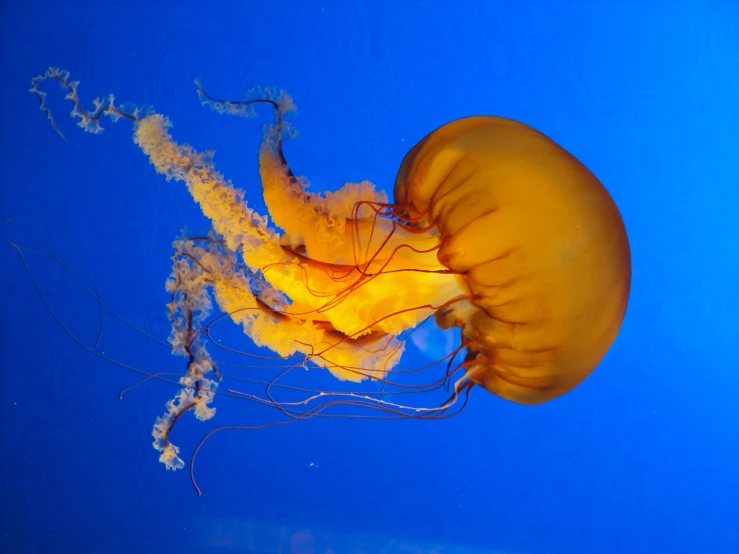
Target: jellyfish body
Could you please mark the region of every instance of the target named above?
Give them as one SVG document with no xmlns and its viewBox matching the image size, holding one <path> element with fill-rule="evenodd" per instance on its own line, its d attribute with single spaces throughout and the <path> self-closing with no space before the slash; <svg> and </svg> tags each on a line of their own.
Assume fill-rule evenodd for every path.
<svg viewBox="0 0 739 554">
<path fill-rule="evenodd" d="M 172 272 L 167 283 L 172 352 L 189 358 L 177 392 L 153 427 L 154 445 L 167 469 L 185 466 L 168 436 L 183 412 L 191 411 L 200 419 L 209 419 L 221 375 L 209 353 L 209 316 L 214 304 L 258 345 L 270 349 L 280 362 L 290 360 L 268 381 L 261 395 L 229 387 L 226 394 L 275 408 L 290 421 L 324 414 L 343 415 L 342 407 L 380 412 L 380 417 L 438 418 L 454 415 L 450 408 L 476 384 L 505 399 L 529 405 L 546 401 L 573 389 L 597 366 L 615 338 L 626 310 L 630 284 L 630 252 L 622 218 L 606 189 L 584 165 L 549 138 L 522 123 L 499 117 L 474 117 L 456 120 L 430 133 L 407 154 L 398 171 L 392 203 L 369 182 L 348 183 L 331 192 L 309 191 L 309 180 L 294 174 L 283 156 L 284 118 L 294 107 L 286 93 L 269 89 L 235 102 L 212 99 L 197 85 L 201 102 L 221 113 L 249 116 L 255 102 L 274 107 L 274 122 L 266 126 L 259 154 L 259 175 L 268 216 L 249 209 L 244 193 L 215 169 L 211 153 L 201 152 L 172 138 L 169 119 L 159 113 L 121 110 L 111 97 L 95 100 L 95 110 L 85 111 L 78 102 L 77 85 L 64 70 L 53 68 L 33 79 L 31 88 L 54 128 L 61 134 L 37 86 L 46 79 L 58 80 L 75 106 L 72 113 L 87 132 L 101 132 L 100 118 L 134 120 L 134 141 L 166 179 L 183 182 L 213 227 L 207 235 L 175 239 Z M 465 359 L 454 366 L 455 351 L 446 358 L 446 373 L 423 382 L 404 383 L 404 375 L 419 380 L 426 367 L 397 371 L 406 332 L 433 315 L 439 327 L 460 329 Z M 284 387 L 307 396 L 290 402 L 275 398 L 276 383 L 296 367 L 323 367 L 343 381 L 375 380 L 383 386 L 374 392 L 318 391 Z M 451 396 L 440 405 L 391 400 L 392 395 L 424 394 L 445 389 L 457 371 Z M 237 376 L 238 383 L 249 382 L 249 376 Z"/>
<path fill-rule="evenodd" d="M 631 270 L 629 244 L 620 213 L 606 189 L 584 165 L 548 137 L 521 123 L 500 117 L 473 117 L 453 121 L 432 132 L 410 151 L 401 165 L 395 185 L 395 202 L 406 207 L 409 214 L 436 226 L 442 236 L 438 260 L 461 277 L 473 298 L 438 311 L 435 318 L 442 327 L 458 326 L 469 343 L 467 372 L 471 380 L 503 398 L 526 404 L 543 402 L 567 392 L 583 380 L 601 360 L 615 338 L 624 316 L 630 289 Z"/>
</svg>

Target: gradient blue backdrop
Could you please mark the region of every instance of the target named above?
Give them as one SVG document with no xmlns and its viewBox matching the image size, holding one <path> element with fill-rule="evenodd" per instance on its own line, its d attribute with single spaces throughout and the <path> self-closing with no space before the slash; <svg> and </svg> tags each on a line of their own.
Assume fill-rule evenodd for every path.
<svg viewBox="0 0 739 554">
<path fill-rule="evenodd" d="M 49 82 L 49 104 L 68 140 L 57 137 L 28 90 L 30 78 L 54 64 L 70 70 L 84 100 L 113 91 L 119 99 L 150 104 L 173 119 L 176 139 L 217 151 L 216 165 L 260 207 L 256 157 L 261 122 L 223 117 L 199 106 L 192 81 L 197 75 L 216 96 L 235 97 L 254 84 L 283 86 L 295 97 L 300 138 L 286 146 L 291 165 L 320 191 L 365 178 L 389 190 L 402 157 L 426 132 L 461 115 L 496 114 L 519 119 L 541 130 L 577 156 L 606 184 L 621 209 L 631 240 L 634 272 L 631 301 L 621 334 L 598 370 L 574 392 L 539 407 L 518 406 L 479 391 L 463 414 L 445 422 L 312 421 L 254 432 L 223 434 L 210 441 L 197 461 L 203 497 L 195 496 L 185 472 L 166 472 L 150 445 L 150 427 L 174 390 L 154 382 L 117 397 L 137 376 L 91 356 L 73 343 L 49 316 L 10 241 L 39 250 L 39 244 L 5 222 L 0 225 L 0 383 L 2 430 L 0 552 L 225 552 L 654 553 L 739 553 L 739 364 L 736 353 L 739 342 L 739 8 L 737 2 L 521 2 L 286 0 L 230 2 L 64 2 L 7 0 L 0 7 L 0 214 L 33 232 L 60 256 L 90 272 L 110 307 L 144 330 L 166 339 L 164 281 L 170 270 L 171 241 L 182 226 L 201 231 L 207 224 L 181 184 L 164 182 L 132 142 L 130 123 L 108 124 L 100 137 L 75 128 L 61 90 Z M 71 330 L 90 343 L 97 331 L 97 309 L 81 289 L 51 260 L 30 256 L 44 294 Z M 101 347 L 105 354 L 150 371 L 181 371 L 184 362 L 115 322 L 107 321 Z M 258 407 L 222 399 L 215 419 L 205 424 L 186 417 L 175 432 L 185 455 L 215 425 L 261 422 L 273 415 Z M 408 364 L 425 360 L 411 347 Z"/>
</svg>

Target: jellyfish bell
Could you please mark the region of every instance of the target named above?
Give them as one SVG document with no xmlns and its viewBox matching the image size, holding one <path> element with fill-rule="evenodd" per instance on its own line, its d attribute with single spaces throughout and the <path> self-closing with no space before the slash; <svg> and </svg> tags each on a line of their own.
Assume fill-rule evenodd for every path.
<svg viewBox="0 0 739 554">
<path fill-rule="evenodd" d="M 631 274 L 629 245 L 623 221 L 613 199 L 595 176 L 571 154 L 543 134 L 521 123 L 500 117 L 479 116 L 456 120 L 433 131 L 410 150 L 400 166 L 394 189 L 395 200 L 410 215 L 438 228 L 440 239 L 438 261 L 462 278 L 464 288 L 470 292 L 470 298 L 437 311 L 436 320 L 441 327 L 459 326 L 467 346 L 467 374 L 472 381 L 503 398 L 526 404 L 545 402 L 574 388 L 598 365 L 618 333 L 628 302 Z"/>
<path fill-rule="evenodd" d="M 84 111 L 68 73 L 53 67 L 32 81 L 32 89 L 55 130 L 61 134 L 37 86 L 46 79 L 58 80 L 74 104 L 73 115 L 87 132 L 100 132 L 102 117 L 133 120 L 134 141 L 166 180 L 183 183 L 212 225 L 209 234 L 197 237 L 182 236 L 173 242 L 172 272 L 167 282 L 171 352 L 189 358 L 177 392 L 153 427 L 154 445 L 167 469 L 185 466 L 170 438 L 173 426 L 187 410 L 203 420 L 212 418 L 221 375 L 208 347 L 221 347 L 210 339 L 209 315 L 215 306 L 254 342 L 288 363 L 266 382 L 262 394 L 228 388 L 226 394 L 277 409 L 285 422 L 323 415 L 346 416 L 346 408 L 373 411 L 383 417 L 446 418 L 462 408 L 472 387 L 478 385 L 503 398 L 528 405 L 547 401 L 572 389 L 593 370 L 613 342 L 624 315 L 630 286 L 630 258 L 627 238 L 619 212 L 604 186 L 580 162 L 550 139 L 522 123 L 498 117 L 474 117 L 456 120 L 435 130 L 411 149 L 398 169 L 393 202 L 370 182 L 347 183 L 333 192 L 310 191 L 308 180 L 293 173 L 281 149 L 286 134 L 285 117 L 294 107 L 286 93 L 271 89 L 259 90 L 236 102 L 213 99 L 197 83 L 200 102 L 223 114 L 251 115 L 258 102 L 273 107 L 274 121 L 266 126 L 258 157 L 261 186 L 268 215 L 250 209 L 244 193 L 215 169 L 211 155 L 174 140 L 169 119 L 151 110 L 129 112 L 115 105 L 113 96 L 95 102 L 94 110 Z M 441 329 L 460 328 L 461 345 L 441 359 L 448 367 L 438 378 L 417 377 L 425 368 L 397 369 L 408 333 L 432 317 Z M 278 400 L 274 393 L 293 368 L 320 367 L 346 383 L 381 382 L 381 390 L 363 391 L 289 389 L 305 396 L 295 401 Z M 438 404 L 424 403 L 425 394 L 445 388 L 453 380 L 448 399 Z M 409 394 L 422 395 L 420 404 L 396 399 Z M 463 350 L 464 360 L 455 364 L 455 355 Z"/>
</svg>

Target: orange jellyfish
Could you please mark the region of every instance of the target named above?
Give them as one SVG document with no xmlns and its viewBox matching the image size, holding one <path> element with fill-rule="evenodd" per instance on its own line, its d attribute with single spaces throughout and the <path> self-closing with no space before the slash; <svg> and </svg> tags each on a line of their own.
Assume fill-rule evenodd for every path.
<svg viewBox="0 0 739 554">
<path fill-rule="evenodd" d="M 212 417 L 215 394 L 227 394 L 276 408 L 284 417 L 275 424 L 323 415 L 342 416 L 341 408 L 367 409 L 386 417 L 438 418 L 456 414 L 475 385 L 506 399 L 528 405 L 544 402 L 570 391 L 596 367 L 617 335 L 627 306 L 631 278 L 629 243 L 619 211 L 606 189 L 584 165 L 549 138 L 522 123 L 499 117 L 480 116 L 456 120 L 431 132 L 407 153 L 396 178 L 393 203 L 369 182 L 349 183 L 332 192 L 309 192 L 309 181 L 294 174 L 283 156 L 282 141 L 293 134 L 284 117 L 295 108 L 289 96 L 276 89 L 255 90 L 238 102 L 213 99 L 196 81 L 200 102 L 220 113 L 249 116 L 258 103 L 272 106 L 275 120 L 266 126 L 259 154 L 260 180 L 269 216 L 250 210 L 243 192 L 215 170 L 211 155 L 174 141 L 168 118 L 152 111 L 123 111 L 111 97 L 95 100 L 95 110 L 84 111 L 67 72 L 53 68 L 32 80 L 32 89 L 55 129 L 61 134 L 37 85 L 47 79 L 58 79 L 74 106 L 72 113 L 86 131 L 99 132 L 101 117 L 132 119 L 135 142 L 165 179 L 183 182 L 213 227 L 207 235 L 174 240 L 173 270 L 167 282 L 172 351 L 190 359 L 178 391 L 154 426 L 154 445 L 167 468 L 178 469 L 184 465 L 169 437 L 176 420 L 191 409 L 200 420 Z M 222 375 L 208 348 L 214 302 L 225 317 L 238 324 L 256 345 L 268 348 L 283 362 L 261 394 L 216 390 Z M 431 316 L 441 328 L 460 328 L 461 346 L 446 357 L 446 367 L 437 378 L 420 379 L 414 376 L 429 368 L 397 369 L 407 334 Z M 382 384 L 381 391 L 296 389 L 306 394 L 290 401 L 274 398 L 283 378 L 296 367 L 323 367 L 339 379 L 353 384 L 368 380 Z M 401 394 L 429 393 L 453 382 L 447 399 L 434 405 L 397 401 Z M 454 364 L 456 353 L 464 351 L 463 361 Z"/>
</svg>

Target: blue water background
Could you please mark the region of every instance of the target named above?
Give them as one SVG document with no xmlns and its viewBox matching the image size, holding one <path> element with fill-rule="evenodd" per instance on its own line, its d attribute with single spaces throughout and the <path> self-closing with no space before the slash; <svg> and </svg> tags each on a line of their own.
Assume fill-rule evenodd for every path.
<svg viewBox="0 0 739 554">
<path fill-rule="evenodd" d="M 299 113 L 292 119 L 302 136 L 285 146 L 291 165 L 322 191 L 365 178 L 390 191 L 402 156 L 426 133 L 456 117 L 493 113 L 524 121 L 553 138 L 583 161 L 606 184 L 623 214 L 633 249 L 633 289 L 621 334 L 600 366 L 577 390 L 541 406 L 519 406 L 477 390 L 463 414 L 444 422 L 315 420 L 257 431 L 224 433 L 207 443 L 196 463 L 203 497 L 195 495 L 186 472 L 166 472 L 151 446 L 150 428 L 175 389 L 154 381 L 117 396 L 139 377 L 91 355 L 72 342 L 47 311 L 10 241 L 41 251 L 39 243 L 6 222 L 0 225 L 0 381 L 2 438 L 0 548 L 3 553 L 231 552 L 330 553 L 739 553 L 739 317 L 739 4 L 735 2 L 492 2 L 436 1 L 88 2 L 7 1 L 0 8 L 0 215 L 29 230 L 59 256 L 89 272 L 109 307 L 151 335 L 167 339 L 164 280 L 170 272 L 171 241 L 183 226 L 200 233 L 208 224 L 181 184 L 164 182 L 133 143 L 129 122 L 109 123 L 98 137 L 76 128 L 58 85 L 47 83 L 48 103 L 68 140 L 58 137 L 28 91 L 31 77 L 56 64 L 71 71 L 84 102 L 112 91 L 119 100 L 151 105 L 172 119 L 175 139 L 216 152 L 217 169 L 245 190 L 250 204 L 261 209 L 256 153 L 267 111 L 254 121 L 220 116 L 199 105 L 192 81 L 197 75 L 214 95 L 235 99 L 254 84 L 282 86 L 294 97 Z M 54 260 L 28 254 L 42 292 L 69 330 L 91 345 L 98 331 L 98 308 Z M 100 352 L 146 371 L 182 372 L 185 360 L 107 317 Z M 203 434 L 218 425 L 260 423 L 276 416 L 271 410 L 240 401 L 218 398 L 216 418 L 203 424 L 187 414 L 178 424 L 175 435 L 186 460 Z M 245 349 L 249 341 L 225 324 L 223 334 Z M 409 345 L 405 364 L 424 363 L 425 355 Z"/>
</svg>

